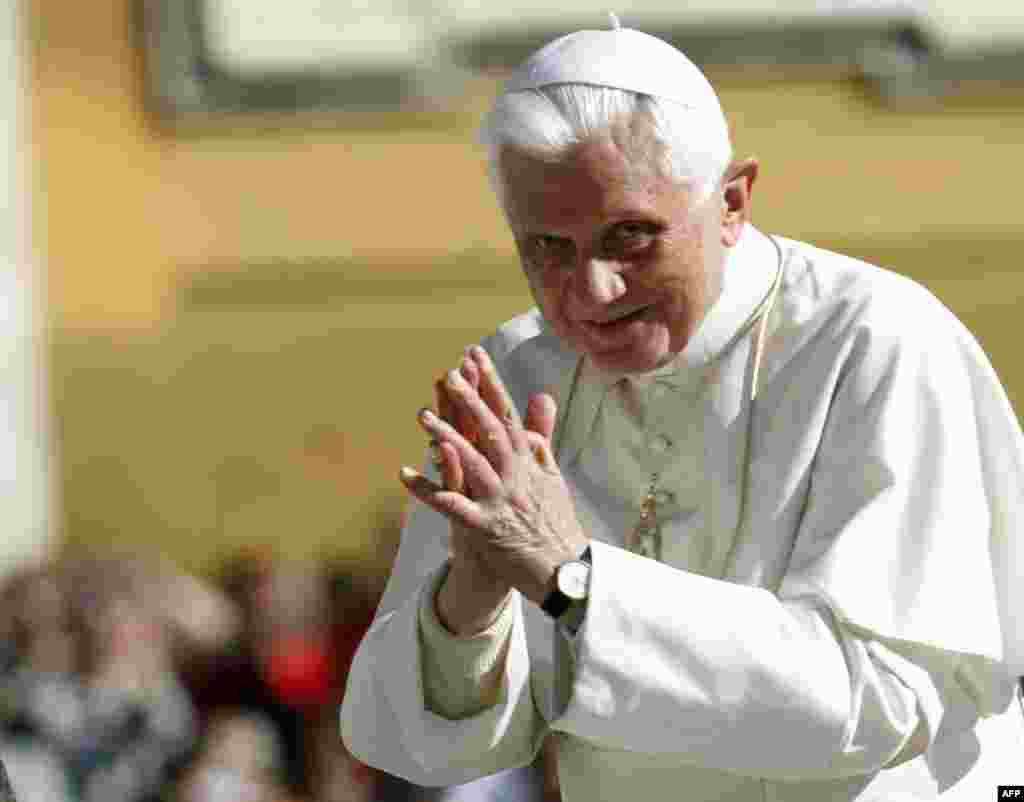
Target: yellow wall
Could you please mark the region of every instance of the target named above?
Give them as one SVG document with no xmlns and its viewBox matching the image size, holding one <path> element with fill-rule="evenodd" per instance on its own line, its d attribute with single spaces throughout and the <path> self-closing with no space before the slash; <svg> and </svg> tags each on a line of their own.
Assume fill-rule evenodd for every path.
<svg viewBox="0 0 1024 802">
<path fill-rule="evenodd" d="M 403 118 L 393 114 L 357 114 L 326 130 L 234 130 L 214 123 L 207 133 L 173 134 L 146 112 L 140 52 L 129 0 L 100 0 L 87 4 L 33 0 L 31 19 L 36 141 L 40 155 L 41 211 L 50 266 L 50 302 L 56 325 L 80 329 L 147 326 L 173 313 L 173 286 L 184 273 L 212 265 L 227 267 L 270 260 L 431 254 L 488 243 L 507 247 L 501 223 L 488 197 L 478 158 L 464 143 L 471 138 L 479 97 L 470 94 L 465 115 L 438 117 L 436 128 L 403 128 Z"/>
<path fill-rule="evenodd" d="M 429 380 L 452 364 L 462 347 L 529 303 L 472 140 L 473 126 L 495 84 L 484 79 L 468 88 L 461 113 L 410 127 L 399 115 L 341 117 L 334 128 L 257 130 L 236 126 L 179 134 L 160 128 L 145 110 L 140 54 L 130 0 L 34 0 L 29 5 L 40 241 L 46 255 L 54 350 L 54 391 L 70 537 L 153 540 L 188 560 L 207 561 L 228 546 L 255 540 L 297 552 L 328 549 L 356 557 L 375 546 L 375 520 L 401 498 L 394 478 L 399 462 L 418 462 L 422 442 L 412 416 L 429 398 Z M 870 104 L 855 85 L 822 81 L 760 82 L 761 75 L 721 75 L 721 96 L 737 132 L 739 154 L 757 154 L 764 168 L 755 194 L 758 224 L 771 231 L 849 248 L 927 281 L 978 333 L 1017 398 L 1024 395 L 1010 348 L 1018 286 L 1020 148 L 1024 135 L 1020 98 L 951 112 L 887 113 Z M 275 263 L 345 262 L 348 276 L 381 279 L 377 284 L 351 284 L 360 295 L 313 306 L 180 308 L 180 287 L 199 271 Z M 430 274 L 444 288 L 397 298 L 388 286 Z"/>
</svg>

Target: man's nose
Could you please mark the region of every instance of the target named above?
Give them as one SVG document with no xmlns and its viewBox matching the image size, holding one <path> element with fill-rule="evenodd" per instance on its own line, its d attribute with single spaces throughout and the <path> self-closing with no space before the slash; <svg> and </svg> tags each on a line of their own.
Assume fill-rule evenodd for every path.
<svg viewBox="0 0 1024 802">
<path fill-rule="evenodd" d="M 593 258 L 585 258 L 577 271 L 577 288 L 582 300 L 595 304 L 609 304 L 625 294 L 626 287 L 625 281 L 619 273 L 619 266 L 615 263 Z"/>
</svg>

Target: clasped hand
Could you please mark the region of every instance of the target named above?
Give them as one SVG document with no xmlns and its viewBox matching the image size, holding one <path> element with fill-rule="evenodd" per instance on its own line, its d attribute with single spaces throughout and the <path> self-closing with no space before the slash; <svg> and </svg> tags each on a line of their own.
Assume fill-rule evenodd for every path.
<svg viewBox="0 0 1024 802">
<path fill-rule="evenodd" d="M 452 370 L 437 385 L 438 415 L 428 409 L 421 410 L 417 419 L 435 443 L 443 487 L 410 468 L 402 468 L 402 481 L 415 497 L 445 516 L 451 522 L 453 556 L 473 560 L 496 584 L 515 589 L 539 606 L 553 587 L 553 576 L 559 564 L 580 556 L 588 541 L 577 520 L 570 492 L 556 463 L 551 442 L 557 407 L 550 395 L 539 393 L 529 400 L 525 422 L 521 421 L 509 394 L 485 349 L 473 346 L 458 370 Z"/>
</svg>

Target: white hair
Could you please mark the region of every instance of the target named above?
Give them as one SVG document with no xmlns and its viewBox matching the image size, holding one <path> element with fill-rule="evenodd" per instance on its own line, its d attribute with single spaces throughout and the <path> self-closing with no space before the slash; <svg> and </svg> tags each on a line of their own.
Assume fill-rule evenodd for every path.
<svg viewBox="0 0 1024 802">
<path fill-rule="evenodd" d="M 512 146 L 545 160 L 560 161 L 573 146 L 615 133 L 616 127 L 625 123 L 632 132 L 631 123 L 644 116 L 651 122 L 646 131 L 660 147 L 653 155 L 649 149 L 631 149 L 626 143 L 625 152 L 635 162 L 643 158 L 652 159 L 663 176 L 689 187 L 694 194 L 694 205 L 708 198 L 721 181 L 732 159 L 732 148 L 726 123 L 721 115 L 705 114 L 675 102 L 625 90 L 587 84 L 570 83 L 502 94 L 484 119 L 479 132 L 479 141 L 486 147 L 492 186 L 503 205 L 504 181 L 499 162 L 500 152 L 504 146 Z"/>
</svg>

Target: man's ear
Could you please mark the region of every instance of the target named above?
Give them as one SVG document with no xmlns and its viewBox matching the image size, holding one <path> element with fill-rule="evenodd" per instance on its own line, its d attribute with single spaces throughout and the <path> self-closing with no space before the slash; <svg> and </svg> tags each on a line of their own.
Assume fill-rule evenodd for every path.
<svg viewBox="0 0 1024 802">
<path fill-rule="evenodd" d="M 744 224 L 751 220 L 751 207 L 752 189 L 759 172 L 759 163 L 754 156 L 745 160 L 732 162 L 723 179 L 722 221 L 722 244 L 732 248 L 739 240 Z"/>
</svg>

